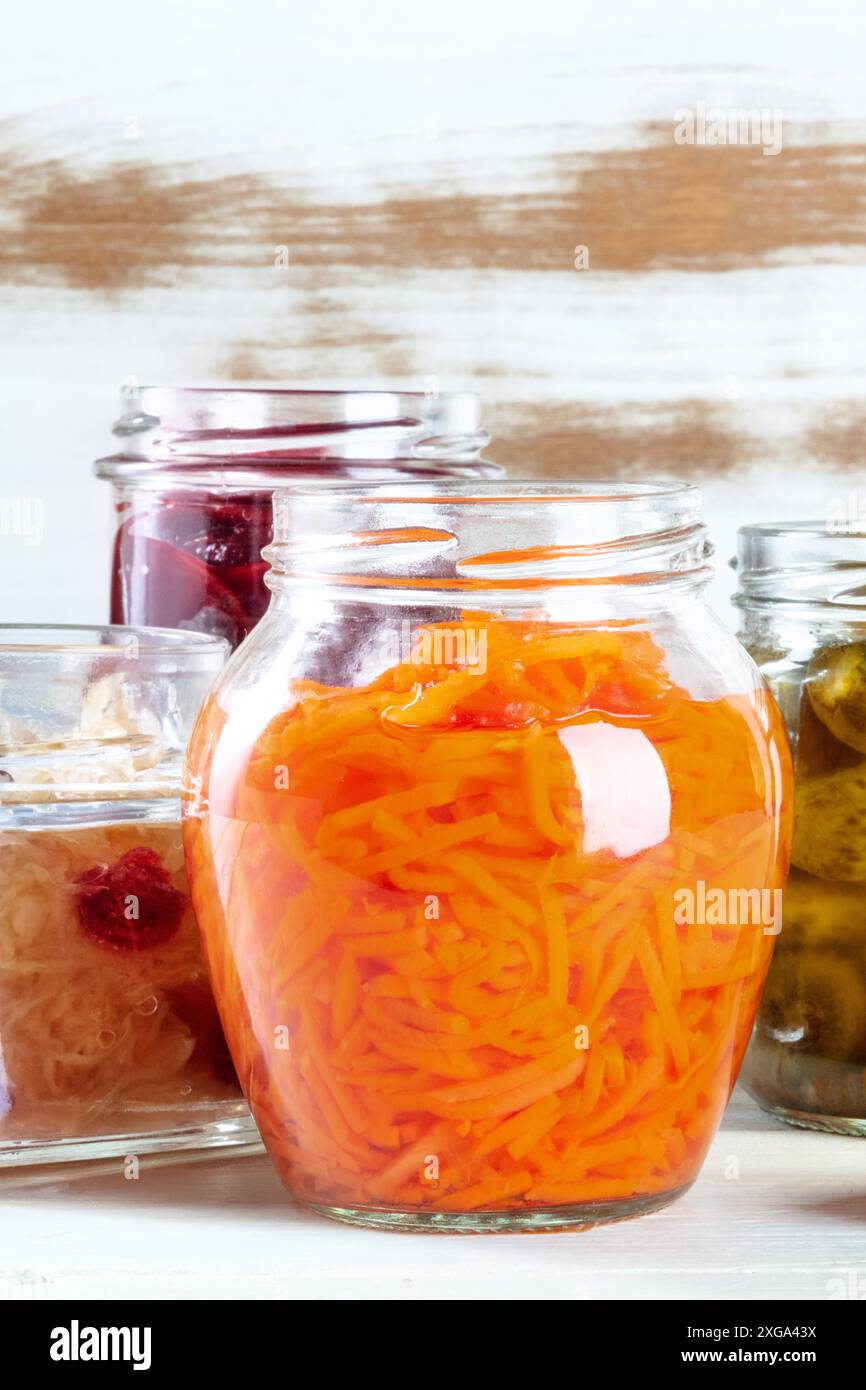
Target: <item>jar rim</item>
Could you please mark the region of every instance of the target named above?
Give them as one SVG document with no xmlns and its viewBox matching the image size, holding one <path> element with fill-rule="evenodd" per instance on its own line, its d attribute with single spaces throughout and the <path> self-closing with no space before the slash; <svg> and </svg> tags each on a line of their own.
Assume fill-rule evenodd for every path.
<svg viewBox="0 0 866 1390">
<path fill-rule="evenodd" d="M 152 467 L 173 466 L 180 461 L 209 459 L 213 467 L 244 461 L 253 465 L 266 459 L 291 461 L 296 454 L 317 455 L 322 462 L 345 457 L 390 458 L 410 455 L 470 460 L 478 456 L 490 437 L 481 427 L 481 403 L 475 392 L 405 391 L 385 389 L 262 387 L 250 385 L 169 386 L 137 383 L 123 391 L 123 412 L 111 430 L 120 444 L 118 456 L 97 462 L 97 475 L 109 478 L 129 460 L 147 460 Z"/>
<path fill-rule="evenodd" d="M 229 649 L 224 638 L 210 634 L 191 630 L 112 624 L 0 623 L 0 656 L 12 653 L 25 653 L 30 657 L 63 655 L 70 658 L 79 655 L 89 660 L 97 652 L 133 650 L 138 656 L 152 658 L 192 656 L 198 658 L 213 657 L 215 668 L 222 665 Z"/>
<path fill-rule="evenodd" d="M 360 474 L 392 473 L 420 481 L 493 479 L 504 475 L 505 469 L 494 461 L 480 457 L 454 458 L 425 453 L 379 457 L 327 456 L 291 452 L 285 455 L 229 455 L 219 458 L 211 454 L 184 454 L 182 458 L 135 458 L 120 454 L 102 457 L 94 463 L 95 476 L 120 484 L 145 484 L 151 480 L 157 487 L 169 477 L 173 486 L 200 488 L 207 483 L 209 472 L 218 488 L 272 490 L 294 485 L 285 480 L 294 472 L 339 470 Z M 342 487 L 342 480 L 321 478 L 322 487 Z M 299 487 L 315 487 L 318 480 L 306 477 Z M 364 490 L 376 484 L 364 485 Z"/>
<path fill-rule="evenodd" d="M 440 399 L 470 403 L 479 403 L 477 393 L 468 390 L 443 392 L 372 387 L 283 387 L 255 385 L 211 384 L 194 386 L 184 385 L 180 386 L 161 383 L 140 383 L 126 391 L 128 397 L 141 397 L 149 393 L 153 395 L 181 397 L 271 397 L 334 400 L 350 397 L 366 398 L 423 400 Z"/>
<path fill-rule="evenodd" d="M 426 487 L 343 483 L 278 488 L 273 494 L 274 540 L 262 553 L 273 569 L 265 580 L 273 590 L 288 582 L 335 584 L 350 587 L 433 592 L 515 592 L 569 586 L 631 585 L 646 589 L 669 585 L 702 586 L 712 574 L 706 562 L 712 552 L 701 517 L 701 494 L 694 484 L 673 481 L 573 480 L 564 483 L 506 478 L 482 483 L 448 480 Z"/>
<path fill-rule="evenodd" d="M 753 523 L 738 528 L 737 554 L 730 562 L 738 577 L 738 587 L 733 599 L 734 605 L 745 610 L 769 610 L 807 617 L 814 613 L 818 618 L 832 614 L 838 620 L 864 621 L 866 617 L 866 530 L 809 519 L 792 521 Z"/>
<path fill-rule="evenodd" d="M 312 481 L 275 488 L 275 499 L 282 494 L 294 501 L 333 498 L 343 503 L 348 500 L 369 501 L 379 504 L 422 505 L 444 499 L 468 506 L 484 506 L 492 503 L 523 504 L 535 501 L 542 503 L 595 503 L 674 499 L 692 502 L 696 514 L 701 508 L 701 494 L 698 485 L 671 480 L 635 481 L 630 480 L 572 479 L 566 482 L 523 479 L 507 476 L 499 480 L 481 481 L 467 494 L 465 481 L 458 479 L 438 479 L 429 494 L 414 485 L 405 492 L 396 491 L 398 484 L 383 482 L 366 485 L 350 481 Z"/>
<path fill-rule="evenodd" d="M 776 521 L 745 524 L 738 529 L 738 537 L 748 539 L 766 537 L 784 538 L 789 536 L 799 538 L 808 537 L 833 538 L 841 540 L 860 540 L 866 543 L 866 531 L 832 524 L 814 519 L 802 519 L 782 522 Z"/>
</svg>

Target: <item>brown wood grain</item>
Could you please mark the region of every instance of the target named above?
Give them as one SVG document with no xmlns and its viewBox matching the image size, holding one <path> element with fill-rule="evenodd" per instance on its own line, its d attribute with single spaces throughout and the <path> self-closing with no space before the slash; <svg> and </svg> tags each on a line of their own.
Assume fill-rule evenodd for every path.
<svg viewBox="0 0 866 1390">
<path fill-rule="evenodd" d="M 804 437 L 804 448 L 817 468 L 829 467 L 862 473 L 866 470 L 866 405 L 856 402 L 822 408 L 817 412 L 814 421 Z"/>
<path fill-rule="evenodd" d="M 500 192 L 471 192 L 477 172 L 471 164 L 421 180 L 398 180 L 373 171 L 375 197 L 364 201 L 323 200 L 319 186 L 247 173 L 209 175 L 202 170 L 137 162 L 115 163 L 97 172 L 83 172 L 70 160 L 29 160 L 25 150 L 7 150 L 0 164 L 0 193 L 12 221 L 0 251 L 0 278 L 7 283 L 58 284 L 105 292 L 175 282 L 187 269 L 221 265 L 257 270 L 272 264 L 274 246 L 287 244 L 294 265 L 321 270 L 343 266 L 359 271 L 452 269 L 572 272 L 575 244 L 586 244 L 594 271 L 638 272 L 667 269 L 723 271 L 765 265 L 780 253 L 809 250 L 812 255 L 866 245 L 866 143 L 787 146 L 770 158 L 757 146 L 674 145 L 671 126 L 644 126 L 637 147 L 590 154 L 575 152 L 510 162 Z"/>
<path fill-rule="evenodd" d="M 725 475 L 751 464 L 761 451 L 761 442 L 731 424 L 729 411 L 697 398 L 672 405 L 658 404 L 640 406 L 626 402 L 592 406 L 569 403 L 535 403 L 531 400 L 499 403 L 488 413 L 495 444 L 495 456 L 515 477 L 669 477 L 696 478 Z"/>
<path fill-rule="evenodd" d="M 812 405 L 811 418 L 787 427 L 779 416 L 770 428 L 729 403 L 674 381 L 674 399 L 653 398 L 639 378 L 646 364 L 623 343 L 621 378 L 596 400 L 569 397 L 564 362 L 592 357 L 593 322 L 580 296 L 573 258 L 575 244 L 588 246 L 592 280 L 649 285 L 663 271 L 697 284 L 732 273 L 800 263 L 811 276 L 820 265 L 842 264 L 866 244 L 866 143 L 811 131 L 770 158 L 758 146 L 676 146 L 670 125 L 657 122 L 634 129 L 632 146 L 592 154 L 580 149 L 509 160 L 499 175 L 489 157 L 440 162 L 419 179 L 387 165 L 370 165 L 367 198 L 347 201 L 344 186 L 285 173 L 262 174 L 194 164 L 121 160 L 86 169 L 76 154 L 52 160 L 39 156 L 12 122 L 3 127 L 0 188 L 7 232 L 0 243 L 0 293 L 12 303 L 21 289 L 61 290 L 83 304 L 114 312 L 150 289 L 169 291 L 168 306 L 193 290 L 198 304 L 217 321 L 196 379 L 285 382 L 289 373 L 328 378 L 351 351 L 367 379 L 418 383 L 428 370 L 415 319 L 400 313 L 401 277 L 421 279 L 428 305 L 445 315 L 472 316 L 472 290 L 495 272 L 516 299 L 527 275 L 540 273 L 569 298 L 570 316 L 553 390 L 536 345 L 482 340 L 473 358 L 471 383 L 484 394 L 495 458 L 522 476 L 642 476 L 724 477 L 772 458 L 774 467 L 821 465 L 848 472 L 859 469 L 865 412 L 857 401 Z M 225 287 L 272 295 L 258 320 L 219 314 Z M 439 309 L 436 286 L 458 273 L 470 296 Z M 799 376 L 782 341 L 770 353 L 780 379 Z M 274 248 L 288 246 L 292 275 L 274 288 Z M 649 295 L 663 335 L 667 305 L 662 288 Z M 711 356 L 723 331 L 708 326 L 705 349 Z M 746 378 L 754 368 L 744 350 Z"/>
</svg>

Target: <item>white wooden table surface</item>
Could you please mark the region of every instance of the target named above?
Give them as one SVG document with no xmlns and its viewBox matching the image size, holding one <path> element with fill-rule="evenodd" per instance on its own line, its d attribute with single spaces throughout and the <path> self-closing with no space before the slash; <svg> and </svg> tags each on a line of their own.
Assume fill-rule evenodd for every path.
<svg viewBox="0 0 866 1390">
<path fill-rule="evenodd" d="M 245 1299 L 714 1299 L 773 1300 L 866 1297 L 866 1143 L 856 1139 L 796 1131 L 767 1119 L 746 1099 L 737 1095 L 695 1187 L 680 1202 L 655 1215 L 588 1232 L 545 1236 L 456 1237 L 385 1234 L 344 1227 L 306 1213 L 288 1200 L 264 1156 L 148 1167 L 144 1161 L 138 1182 L 125 1181 L 116 1163 L 109 1172 L 0 1177 L 0 1299 L 43 1300 L 72 1298 Z"/>
</svg>

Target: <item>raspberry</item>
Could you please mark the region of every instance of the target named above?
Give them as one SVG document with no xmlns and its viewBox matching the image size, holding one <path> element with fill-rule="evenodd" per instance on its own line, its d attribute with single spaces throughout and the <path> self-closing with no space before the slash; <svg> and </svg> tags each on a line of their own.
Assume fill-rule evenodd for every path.
<svg viewBox="0 0 866 1390">
<path fill-rule="evenodd" d="M 163 944 L 176 933 L 188 904 L 184 895 L 173 887 L 159 855 L 152 848 L 140 847 L 124 853 L 113 865 L 98 865 L 87 870 L 76 880 L 77 908 L 81 926 L 90 937 L 104 945 L 119 949 L 141 950 Z"/>
</svg>

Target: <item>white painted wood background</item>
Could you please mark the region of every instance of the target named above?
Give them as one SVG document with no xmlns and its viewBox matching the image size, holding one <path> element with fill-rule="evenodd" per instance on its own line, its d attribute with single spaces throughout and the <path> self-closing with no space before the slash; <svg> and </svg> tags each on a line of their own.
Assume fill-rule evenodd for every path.
<svg viewBox="0 0 866 1390">
<path fill-rule="evenodd" d="M 44 508 L 43 542 L 0 525 L 0 589 L 4 618 L 88 620 L 105 615 L 109 532 L 107 488 L 90 477 L 91 458 L 104 451 L 123 380 L 424 385 L 481 390 L 495 442 L 490 450 L 517 474 L 687 476 L 705 482 L 708 518 L 724 561 L 740 520 L 823 513 L 860 478 L 866 324 L 866 87 L 862 81 L 866 12 L 861 1 L 655 4 L 439 0 L 434 4 L 235 0 L 119 6 L 94 0 L 21 6 L 6 0 L 0 119 L 1 502 L 31 500 Z M 675 145 L 675 111 L 705 106 L 782 112 L 783 152 Z M 588 246 L 589 270 L 574 270 L 574 246 Z M 289 268 L 274 268 L 275 246 L 289 246 Z M 723 569 L 715 592 L 722 600 L 731 583 Z"/>
</svg>

